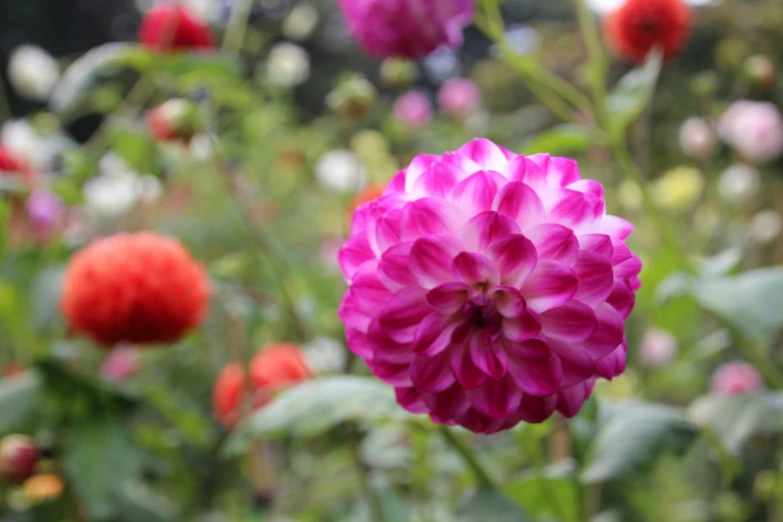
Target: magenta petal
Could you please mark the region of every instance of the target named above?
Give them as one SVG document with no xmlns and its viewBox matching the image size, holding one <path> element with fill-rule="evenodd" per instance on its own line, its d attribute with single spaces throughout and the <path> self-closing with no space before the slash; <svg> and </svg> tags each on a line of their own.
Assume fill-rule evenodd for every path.
<svg viewBox="0 0 783 522">
<path fill-rule="evenodd" d="M 523 389 L 525 393 L 537 396 L 544 396 L 556 393 L 561 384 L 563 373 L 560 359 L 554 355 L 549 356 L 551 357 L 536 359 L 520 359 L 512 358 L 509 363 L 509 374 L 517 385 Z"/>
<path fill-rule="evenodd" d="M 430 414 L 440 419 L 453 419 L 465 414 L 471 408 L 471 403 L 465 390 L 457 384 L 439 393 L 430 393 L 424 394 L 424 401 L 429 410 Z"/>
<path fill-rule="evenodd" d="M 459 181 L 459 171 L 456 167 L 445 165 L 441 162 L 433 165 L 418 178 L 411 192 L 414 197 L 433 197 L 445 198 Z"/>
<path fill-rule="evenodd" d="M 426 392 L 438 392 L 447 389 L 453 385 L 455 381 L 454 376 L 448 363 L 449 356 L 449 352 L 447 351 L 437 356 L 429 357 L 417 356 L 411 364 L 411 378 L 415 386 L 419 391 Z"/>
<path fill-rule="evenodd" d="M 383 193 L 384 196 L 393 195 L 398 195 L 404 193 L 407 174 L 407 170 L 401 170 L 396 173 L 386 187 Z"/>
<path fill-rule="evenodd" d="M 604 233 L 617 240 L 623 241 L 634 231 L 634 226 L 629 222 L 616 216 L 608 215 L 604 215 L 599 223 L 597 232 Z"/>
<path fill-rule="evenodd" d="M 579 288 L 574 298 L 589 305 L 595 305 L 604 302 L 610 294 L 614 285 L 614 274 L 610 263 L 605 257 L 593 252 L 581 251 L 574 269 L 579 280 Z"/>
<path fill-rule="evenodd" d="M 424 318 L 417 328 L 413 344 L 413 350 L 417 353 L 429 357 L 439 354 L 450 346 L 452 333 L 457 324 L 450 316 L 444 315 L 437 312 L 433 312 Z"/>
<path fill-rule="evenodd" d="M 452 260 L 459 251 L 459 242 L 453 237 L 445 235 L 433 235 L 416 240 L 411 249 L 409 260 L 409 268 L 418 284 L 425 289 L 431 289 L 442 283 L 453 279 Z"/>
<path fill-rule="evenodd" d="M 395 389 L 397 401 L 404 409 L 412 413 L 417 414 L 427 413 L 428 410 L 421 393 L 415 387 L 399 387 Z"/>
<path fill-rule="evenodd" d="M 386 383 L 393 386 L 411 386 L 412 382 L 410 376 L 410 364 L 398 363 L 388 361 L 375 357 L 368 365 L 371 369 L 374 375 Z"/>
<path fill-rule="evenodd" d="M 623 319 L 611 305 L 603 303 L 595 309 L 598 322 L 598 326 L 594 333 L 583 343 L 584 349 L 588 351 L 591 357 L 595 360 L 599 360 L 615 350 L 617 346 L 621 344 L 624 334 L 624 330 Z"/>
<path fill-rule="evenodd" d="M 523 231 L 529 228 L 540 224 L 545 220 L 546 214 L 543 203 L 533 188 L 520 181 L 515 181 L 507 184 L 499 191 L 495 199 L 493 207 L 497 212 L 508 217 L 517 223 Z"/>
<path fill-rule="evenodd" d="M 466 389 L 473 389 L 482 384 L 486 379 L 486 374 L 478 367 L 474 363 L 467 344 L 460 347 L 454 347 L 450 352 L 450 367 L 456 380 Z"/>
<path fill-rule="evenodd" d="M 502 170 L 508 161 L 502 149 L 489 140 L 482 138 L 475 139 L 460 148 L 455 152 L 469 158 L 484 169 L 498 171 Z"/>
<path fill-rule="evenodd" d="M 567 343 L 554 340 L 549 340 L 549 347 L 560 357 L 563 370 L 563 377 L 561 386 L 569 386 L 581 382 L 594 376 L 596 372 L 596 364 L 592 357 L 578 344 Z"/>
<path fill-rule="evenodd" d="M 525 395 L 522 400 L 518 409 L 517 414 L 520 420 L 530 423 L 541 423 L 551 417 L 555 410 L 557 403 L 557 396 L 555 395 L 541 397 L 530 395 Z"/>
<path fill-rule="evenodd" d="M 499 420 L 503 419 L 509 415 L 518 408 L 523 396 L 522 391 L 508 378 L 498 380 L 488 379 L 480 386 L 469 391 L 468 395 L 473 405 L 476 410 L 492 419 Z"/>
<path fill-rule="evenodd" d="M 357 269 L 365 262 L 375 258 L 374 254 L 365 235 L 356 235 L 349 239 L 339 252 L 338 257 L 340 265 L 347 281 L 350 281 Z"/>
<path fill-rule="evenodd" d="M 611 260 L 613 256 L 613 247 L 611 238 L 607 235 L 603 234 L 586 234 L 580 236 L 578 239 L 581 250 L 593 252 L 609 260 Z"/>
<path fill-rule="evenodd" d="M 409 288 L 394 295 L 379 313 L 377 318 L 378 322 L 391 339 L 399 343 L 409 343 L 413 341 L 417 327 L 431 311 L 431 307 L 426 302 L 424 290 L 416 288 Z"/>
<path fill-rule="evenodd" d="M 440 234 L 445 235 L 454 235 L 460 230 L 463 223 L 460 210 L 446 200 L 430 197 L 408 202 L 403 208 L 401 216 L 401 241 L 408 241 L 415 240 L 424 236 Z"/>
<path fill-rule="evenodd" d="M 567 303 L 556 308 L 551 309 L 541 314 L 542 330 L 547 337 L 570 343 L 576 343 L 586 340 L 597 330 L 599 323 L 594 310 L 585 304 L 575 300 L 571 300 Z"/>
<path fill-rule="evenodd" d="M 407 169 L 405 171 L 405 192 L 411 192 L 419 178 L 441 159 L 438 155 L 421 154 L 414 157 Z"/>
<path fill-rule="evenodd" d="M 479 213 L 492 210 L 492 205 L 499 188 L 506 181 L 500 174 L 489 171 L 480 171 L 471 175 L 455 186 L 451 192 L 451 201 L 458 206 L 469 215 L 475 215 Z"/>
<path fill-rule="evenodd" d="M 505 318 L 503 321 L 503 334 L 510 342 L 522 342 L 537 336 L 541 330 L 541 322 L 535 314 L 529 313 L 515 318 Z"/>
<path fill-rule="evenodd" d="M 380 256 L 391 247 L 399 243 L 401 231 L 401 208 L 395 207 L 385 212 L 378 220 L 375 226 L 369 226 L 367 230 L 369 242 L 376 256 Z"/>
<path fill-rule="evenodd" d="M 534 271 L 525 282 L 522 293 L 526 300 L 529 308 L 540 313 L 568 302 L 576 294 L 579 285 L 579 281 L 574 270 L 567 265 L 553 261 L 540 261 Z"/>
<path fill-rule="evenodd" d="M 379 277 L 386 287 L 392 290 L 399 290 L 417 283 L 411 272 L 409 264 L 409 259 L 411 250 L 413 243 L 407 242 L 398 244 L 385 252 L 382 257 L 378 266 Z"/>
<path fill-rule="evenodd" d="M 521 342 L 510 342 L 506 343 L 505 348 L 506 352 L 510 358 L 517 359 L 543 359 L 548 358 L 552 355 L 552 351 L 547 343 L 540 339 L 529 339 Z"/>
<path fill-rule="evenodd" d="M 519 290 L 515 287 L 502 285 L 493 288 L 488 294 L 489 299 L 493 301 L 500 314 L 507 318 L 517 318 L 526 313 L 526 303 Z"/>
<path fill-rule="evenodd" d="M 602 185 L 596 181 L 587 179 L 586 179 L 567 184 L 568 189 L 595 196 L 600 199 L 604 199 L 604 189 Z"/>
<path fill-rule="evenodd" d="M 469 345 L 470 355 L 476 367 L 492 379 L 499 379 L 505 376 L 507 370 L 508 362 L 506 355 L 502 347 L 498 344 L 489 342 L 480 334 L 476 332 L 471 339 Z"/>
<path fill-rule="evenodd" d="M 567 418 L 572 418 L 579 412 L 584 404 L 589 398 L 594 386 L 594 381 L 587 381 L 573 386 L 561 389 L 558 393 L 557 406 L 557 410 Z"/>
<path fill-rule="evenodd" d="M 544 260 L 556 261 L 571 266 L 577 259 L 580 248 L 579 241 L 571 229 L 562 225 L 548 223 L 550 224 L 542 224 L 525 231 L 525 235 L 534 245 L 536 249 L 539 261 Z"/>
<path fill-rule="evenodd" d="M 469 286 L 463 283 L 455 281 L 451 281 L 440 285 L 434 288 L 427 293 L 427 302 L 442 313 L 451 314 L 459 311 L 468 300 L 471 294 L 471 290 Z"/>
<path fill-rule="evenodd" d="M 470 337 L 473 333 L 474 329 L 472 323 L 469 321 L 464 321 L 456 327 L 452 334 L 451 341 L 452 345 L 461 345 L 467 342 Z"/>
<path fill-rule="evenodd" d="M 493 242 L 507 236 L 520 233 L 519 227 L 514 221 L 507 217 L 492 211 L 487 211 L 476 216 L 467 222 L 462 229 L 461 236 L 466 250 L 476 252 L 484 252 L 489 246 Z"/>
<path fill-rule="evenodd" d="M 547 185 L 547 179 L 546 172 L 537 164 L 530 159 L 530 157 L 519 156 L 510 160 L 503 172 L 511 181 L 520 181 L 536 190 L 546 189 Z"/>
<path fill-rule="evenodd" d="M 522 235 L 510 235 L 493 242 L 489 247 L 487 255 L 495 264 L 500 272 L 502 282 L 513 287 L 520 288 L 535 268 L 538 260 L 536 249 L 532 242 Z"/>
<path fill-rule="evenodd" d="M 633 278 L 638 276 L 642 268 L 641 260 L 637 257 L 632 255 L 630 258 L 614 266 L 614 273 L 617 278 Z"/>
<path fill-rule="evenodd" d="M 470 286 L 479 285 L 496 286 L 500 281 L 500 275 L 496 266 L 486 257 L 480 254 L 468 252 L 460 252 L 454 259 L 452 265 L 453 273 L 462 281 Z"/>
<path fill-rule="evenodd" d="M 552 193 L 554 196 L 547 208 L 547 220 L 563 224 L 571 228 L 582 230 L 591 228 L 595 220 L 595 213 L 585 194 L 567 189 L 558 189 Z"/>
<path fill-rule="evenodd" d="M 612 291 L 606 302 L 615 308 L 623 320 L 627 319 L 634 307 L 635 303 L 635 295 L 629 286 L 624 281 L 616 281 Z"/>
<path fill-rule="evenodd" d="M 596 370 L 599 375 L 609 380 L 611 380 L 625 372 L 626 366 L 627 343 L 625 341 L 620 345 L 614 351 L 596 363 Z"/>
</svg>

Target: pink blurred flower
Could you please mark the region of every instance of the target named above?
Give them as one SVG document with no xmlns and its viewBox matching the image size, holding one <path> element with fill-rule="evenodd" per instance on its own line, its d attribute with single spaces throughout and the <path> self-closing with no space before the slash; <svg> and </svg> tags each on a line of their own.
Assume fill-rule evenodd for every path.
<svg viewBox="0 0 783 522">
<path fill-rule="evenodd" d="M 703 119 L 694 117 L 686 120 L 683 124 L 680 130 L 679 139 L 681 149 L 688 155 L 695 158 L 706 158 L 710 156 L 714 150 L 715 146 L 715 133 L 710 123 Z"/>
<path fill-rule="evenodd" d="M 712 378 L 712 391 L 716 393 L 735 395 L 753 394 L 761 390 L 764 386 L 763 380 L 757 369 L 752 365 L 748 363 L 740 361 L 725 363 L 716 370 Z"/>
<path fill-rule="evenodd" d="M 768 102 L 759 102 L 743 100 L 733 103 L 722 116 L 719 123 L 719 131 L 724 141 L 732 147 L 741 155 L 748 160 L 757 163 L 763 163 L 778 158 L 783 152 L 783 120 L 776 106 Z"/>
<path fill-rule="evenodd" d="M 26 201 L 26 211 L 32 225 L 36 233 L 41 236 L 46 236 L 62 222 L 65 216 L 65 206 L 63 202 L 57 195 L 45 190 L 38 189 L 33 191 L 28 197 Z"/>
<path fill-rule="evenodd" d="M 394 104 L 393 113 L 396 120 L 406 127 L 413 129 L 419 129 L 427 127 L 430 123 L 432 119 L 432 104 L 427 96 L 417 91 L 410 91 L 400 96 Z"/>
<path fill-rule="evenodd" d="M 436 422 L 461 425 L 477 433 L 491 433 L 511 427 L 521 421 L 542 422 L 556 410 L 569 417 L 575 416 L 589 396 L 598 377 L 613 378 L 625 370 L 624 322 L 634 305 L 641 262 L 624 243 L 634 226 L 606 212 L 601 184 L 581 178 L 576 161 L 547 155 L 519 156 L 481 138 L 443 156 L 421 155 L 393 178 L 382 197 L 358 208 L 353 218 L 351 236 L 340 252 L 340 262 L 349 287 L 339 310 L 350 349 L 365 360 L 374 374 L 395 388 L 400 405 L 414 413 L 428 413 Z"/>
<path fill-rule="evenodd" d="M 670 333 L 666 331 L 655 329 L 648 329 L 640 343 L 640 359 L 643 365 L 653 368 L 663 367 L 672 361 L 676 354 L 677 350 L 677 339 Z"/>
<path fill-rule="evenodd" d="M 135 375 L 139 369 L 140 361 L 140 357 L 139 350 L 131 346 L 121 345 L 111 351 L 111 352 L 104 360 L 100 369 L 100 373 L 103 379 L 110 382 L 121 382 L 129 379 Z"/>
<path fill-rule="evenodd" d="M 459 47 L 462 42 L 462 29 L 472 21 L 475 10 L 474 0 L 356 0 L 337 0 L 346 20 L 350 32 L 367 54 L 380 58 L 398 58 L 417 59 L 427 55 L 442 45 L 446 45 L 453 48 Z"/>
<path fill-rule="evenodd" d="M 442 110 L 448 114 L 456 118 L 461 119 L 473 113 L 481 107 L 481 92 L 477 84 L 471 80 L 466 78 L 453 78 L 444 83 L 441 87 L 438 94 L 438 103 Z"/>
</svg>

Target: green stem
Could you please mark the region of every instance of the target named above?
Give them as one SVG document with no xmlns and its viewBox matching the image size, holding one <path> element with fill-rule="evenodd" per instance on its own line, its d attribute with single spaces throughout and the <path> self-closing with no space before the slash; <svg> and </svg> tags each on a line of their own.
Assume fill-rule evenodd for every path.
<svg viewBox="0 0 783 522">
<path fill-rule="evenodd" d="M 524 437 L 528 453 L 536 469 L 537 477 L 542 484 L 545 495 L 554 512 L 553 514 L 562 522 L 569 520 L 570 518 L 564 510 L 565 506 L 560 500 L 556 489 L 550 479 L 546 475 L 546 461 L 543 457 L 543 452 L 538 441 L 530 436 Z"/>
<path fill-rule="evenodd" d="M 250 15 L 252 8 L 252 3 L 248 0 L 236 0 L 232 6 L 230 15 L 228 28 L 226 32 L 221 46 L 222 50 L 237 53 L 241 50 Z"/>
<path fill-rule="evenodd" d="M 492 489 L 497 489 L 497 485 L 483 466 L 479 461 L 473 450 L 466 445 L 463 441 L 459 439 L 451 429 L 445 426 L 441 426 L 440 430 L 442 435 L 446 440 L 459 454 L 473 473 L 480 487 Z"/>
<path fill-rule="evenodd" d="M 607 115 L 606 100 L 606 86 L 605 81 L 607 66 L 596 22 L 585 0 L 576 0 L 579 23 L 581 27 L 587 50 L 589 62 L 589 78 L 595 105 L 595 116 L 602 127 L 606 128 L 608 124 L 603 118 Z"/>
</svg>

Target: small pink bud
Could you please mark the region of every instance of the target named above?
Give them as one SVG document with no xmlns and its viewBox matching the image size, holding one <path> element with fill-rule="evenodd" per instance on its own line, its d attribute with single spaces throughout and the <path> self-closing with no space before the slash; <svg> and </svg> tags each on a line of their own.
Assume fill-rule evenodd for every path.
<svg viewBox="0 0 783 522">
<path fill-rule="evenodd" d="M 724 364 L 717 369 L 713 375 L 712 380 L 712 391 L 716 393 L 732 395 L 737 395 L 752 394 L 761 390 L 764 386 L 763 380 L 760 374 L 754 366 L 745 362 L 737 361 Z"/>
<path fill-rule="evenodd" d="M 21 483 L 33 475 L 34 470 L 39 459 L 39 453 L 37 448 L 32 439 L 23 435 L 9 435 L 0 440 L 0 474 L 6 482 L 17 484 Z"/>
<path fill-rule="evenodd" d="M 100 373 L 103 379 L 110 382 L 121 382 L 127 380 L 137 373 L 139 366 L 139 354 L 138 349 L 125 345 L 120 345 L 111 352 L 103 362 L 100 369 Z"/>
<path fill-rule="evenodd" d="M 396 120 L 402 125 L 411 129 L 421 129 L 426 127 L 430 124 L 432 117 L 432 106 L 430 100 L 423 94 L 417 91 L 409 91 L 399 97 L 395 103 L 393 112 Z"/>
<path fill-rule="evenodd" d="M 469 79 L 465 78 L 453 78 L 443 84 L 438 94 L 438 103 L 441 109 L 451 116 L 458 119 L 462 119 L 473 113 L 481 107 L 481 92 L 476 83 Z"/>
<path fill-rule="evenodd" d="M 665 366 L 673 360 L 677 351 L 677 339 L 670 333 L 662 330 L 654 329 L 649 329 L 645 334 L 640 344 L 640 361 L 646 366 L 652 368 L 659 368 Z"/>
<path fill-rule="evenodd" d="M 688 155 L 695 158 L 706 158 L 710 156 L 714 150 L 716 141 L 715 137 L 715 133 L 712 127 L 708 122 L 701 118 L 690 118 L 685 121 L 680 130 L 679 139 L 680 145 L 683 151 Z"/>
</svg>

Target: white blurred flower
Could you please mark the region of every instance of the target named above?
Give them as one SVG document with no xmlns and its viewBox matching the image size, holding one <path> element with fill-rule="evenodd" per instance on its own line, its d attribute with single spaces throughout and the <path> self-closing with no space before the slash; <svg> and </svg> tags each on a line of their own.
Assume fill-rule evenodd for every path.
<svg viewBox="0 0 783 522">
<path fill-rule="evenodd" d="M 295 44 L 285 42 L 274 45 L 269 53 L 266 68 L 268 80 L 272 84 L 284 87 L 293 87 L 304 83 L 308 78 L 310 74 L 310 58 L 307 52 L 301 47 Z"/>
<path fill-rule="evenodd" d="M 335 339 L 324 337 L 317 337 L 308 343 L 302 346 L 303 355 L 308 365 L 312 372 L 318 375 L 322 374 L 339 373 L 343 371 L 347 358 L 347 349 L 343 344 Z"/>
<path fill-rule="evenodd" d="M 211 140 L 207 134 L 198 134 L 193 136 L 190 142 L 190 151 L 194 159 L 202 161 L 206 161 L 211 158 L 213 151 L 213 145 Z"/>
<path fill-rule="evenodd" d="M 26 120 L 21 119 L 19 120 L 12 120 L 5 123 L 0 131 L 0 141 L 3 145 L 12 155 L 23 158 L 28 161 L 35 159 L 37 153 L 41 147 L 42 140 L 36 131 Z"/>
<path fill-rule="evenodd" d="M 18 93 L 30 99 L 41 101 L 47 100 L 60 78 L 60 71 L 56 60 L 43 49 L 32 45 L 21 45 L 12 51 L 9 59 L 8 70 L 8 79 Z"/>
<path fill-rule="evenodd" d="M 325 154 L 319 159 L 315 167 L 315 174 L 319 183 L 329 190 L 340 193 L 345 193 L 358 191 L 366 185 L 367 179 L 367 171 L 365 166 L 358 156 L 345 149 L 336 149 Z"/>
<path fill-rule="evenodd" d="M 777 238 L 783 229 L 783 219 L 779 213 L 775 210 L 767 209 L 759 212 L 752 218 L 749 229 L 751 238 L 760 243 L 767 243 Z"/>
<path fill-rule="evenodd" d="M 672 361 L 676 355 L 678 344 L 677 339 L 669 332 L 652 328 L 647 331 L 641 341 L 640 346 L 640 360 L 645 366 L 653 368 L 658 368 L 666 365 Z"/>
<path fill-rule="evenodd" d="M 783 120 L 776 106 L 772 103 L 741 100 L 731 104 L 719 121 L 719 129 L 722 139 L 746 159 L 755 163 L 763 163 L 778 158 L 783 152 Z"/>
<path fill-rule="evenodd" d="M 595 12 L 599 14 L 605 14 L 615 10 L 624 5 L 626 0 L 587 0 L 588 6 Z M 720 0 L 685 0 L 685 3 L 692 6 L 703 6 L 716 5 L 722 1 Z"/>
<path fill-rule="evenodd" d="M 99 167 L 101 174 L 87 182 L 83 187 L 83 191 L 88 211 L 96 217 L 101 218 L 117 218 L 128 212 L 136 203 L 140 201 L 149 203 L 159 198 L 162 192 L 162 186 L 158 178 L 150 174 L 141 176 L 130 170 L 122 158 L 114 154 L 106 154 L 100 161 Z"/>
<path fill-rule="evenodd" d="M 714 131 L 710 123 L 703 119 L 694 117 L 686 120 L 680 129 L 679 138 L 680 145 L 683 151 L 688 155 L 695 158 L 705 158 L 710 156 L 714 149 L 716 140 Z"/>
<path fill-rule="evenodd" d="M 319 13 L 317 8 L 312 4 L 308 2 L 301 2 L 290 11 L 283 21 L 281 31 L 288 38 L 299 41 L 305 40 L 313 33 L 319 22 Z"/>
<path fill-rule="evenodd" d="M 137 189 L 139 198 L 142 202 L 151 203 L 159 199 L 163 192 L 163 186 L 159 178 L 151 174 L 147 174 L 138 178 L 137 183 Z"/>
<path fill-rule="evenodd" d="M 728 167 L 721 175 L 718 184 L 718 188 L 721 198 L 730 203 L 740 203 L 749 201 L 757 195 L 761 184 L 760 175 L 757 169 L 751 166 L 744 164 L 735 164 Z"/>
</svg>

